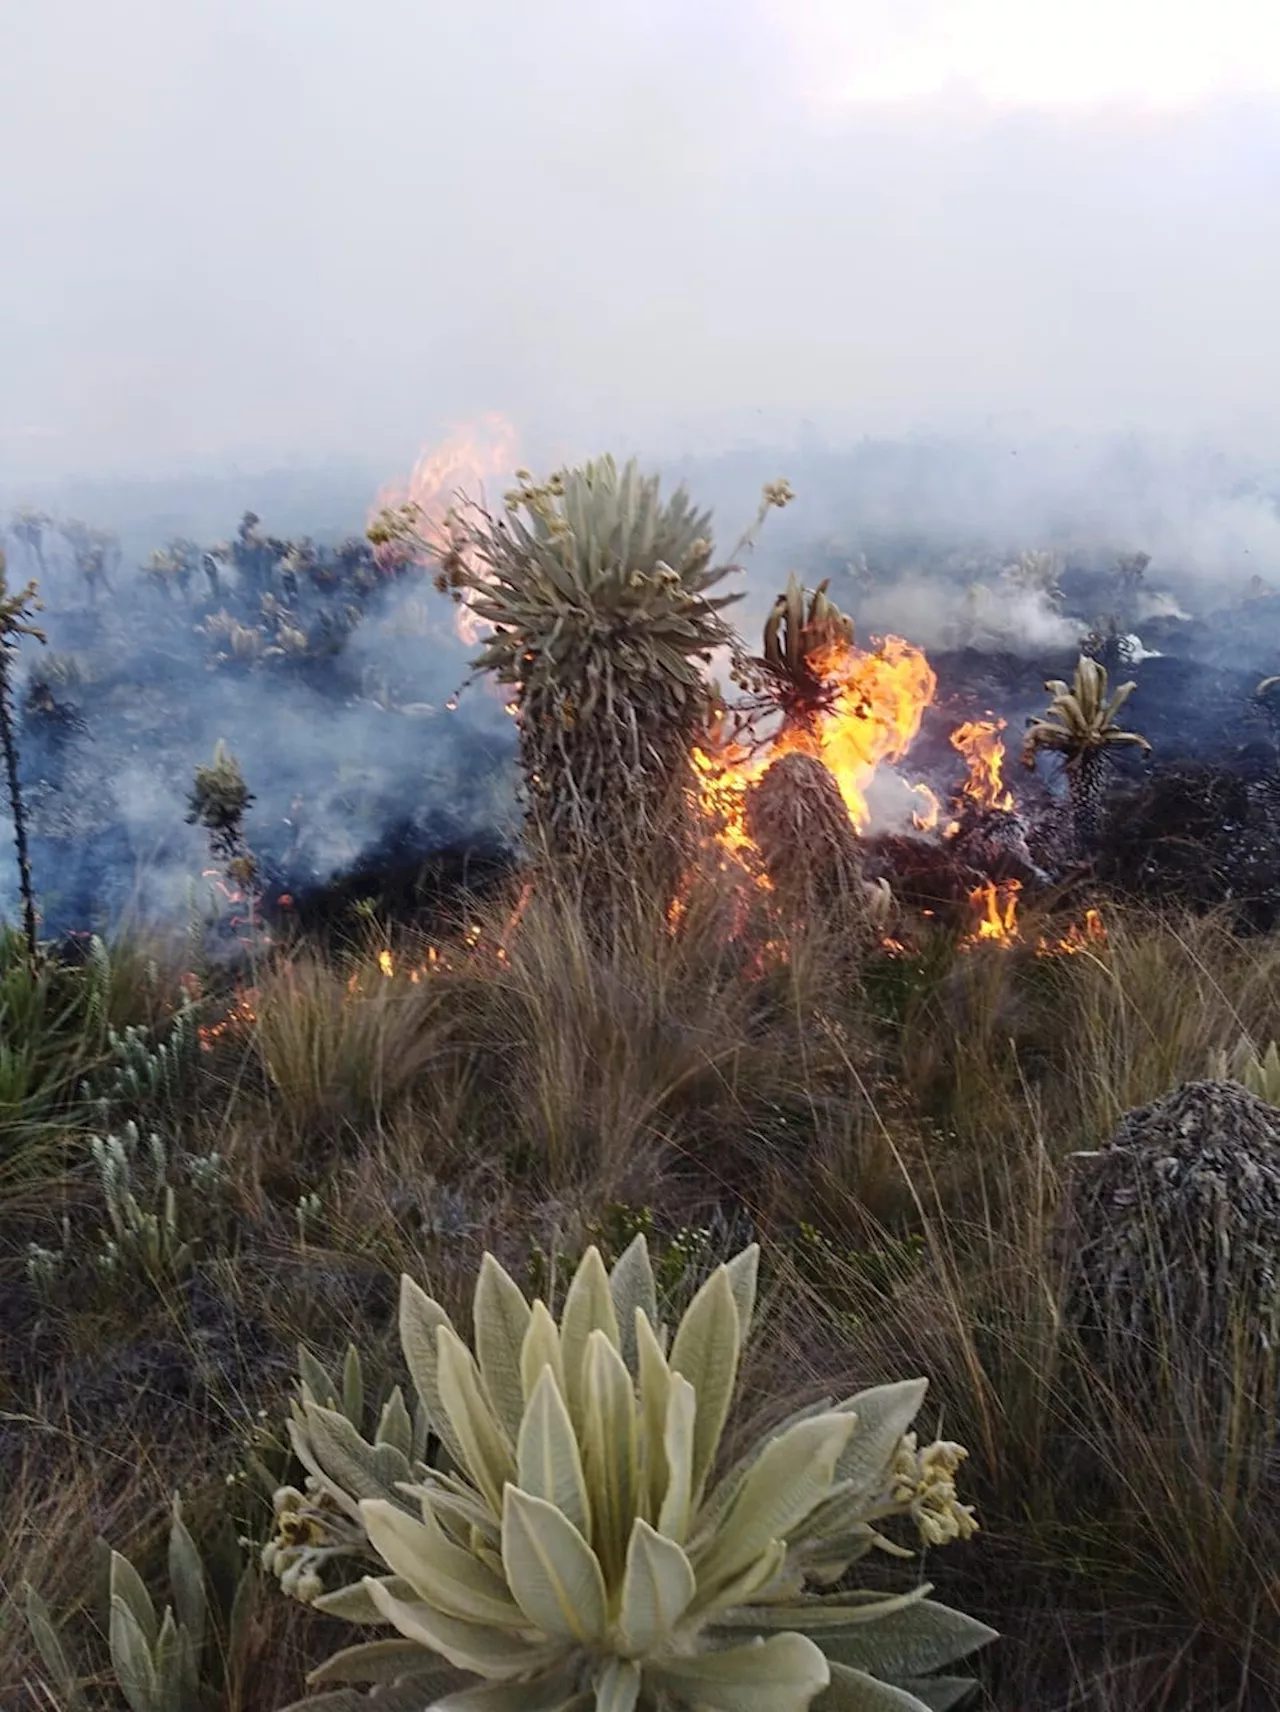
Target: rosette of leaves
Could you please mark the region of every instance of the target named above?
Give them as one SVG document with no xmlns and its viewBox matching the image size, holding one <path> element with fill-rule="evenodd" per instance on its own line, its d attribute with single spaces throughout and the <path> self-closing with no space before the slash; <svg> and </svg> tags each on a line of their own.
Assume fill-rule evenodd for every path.
<svg viewBox="0 0 1280 1712">
<path fill-rule="evenodd" d="M 808 728 L 830 698 L 830 684 L 824 667 L 835 650 L 853 643 L 854 622 L 827 598 L 828 578 L 809 594 L 792 573 L 785 591 L 778 596 L 765 622 L 762 655 L 750 663 L 762 673 L 766 692 L 781 708 L 786 726 Z"/>
<path fill-rule="evenodd" d="M 1137 685 L 1133 681 L 1123 684 L 1109 697 L 1107 669 L 1084 654 L 1078 660 L 1072 684 L 1052 679 L 1044 685 L 1053 697 L 1047 712 L 1031 719 L 1024 740 L 1022 759 L 1025 766 L 1033 767 L 1039 750 L 1050 750 L 1064 757 L 1076 845 L 1081 852 L 1088 853 L 1096 844 L 1102 808 L 1106 771 L 1110 752 L 1120 746 L 1138 746 L 1149 753 L 1151 745 L 1143 735 L 1120 728 L 1115 718 Z"/>
<path fill-rule="evenodd" d="M 973 1684 L 938 1672 L 993 1638 L 986 1627 L 929 1599 L 924 1582 L 899 1595 L 847 1585 L 848 1569 L 877 1548 L 910 1557 L 882 1531 L 893 1517 L 910 1518 L 931 1545 L 973 1533 L 972 1511 L 957 1502 L 954 1476 L 964 1450 L 941 1442 L 920 1450 L 910 1428 L 926 1393 L 923 1379 L 888 1385 L 797 1411 L 726 1468 L 720 1453 L 754 1313 L 758 1252 L 754 1245 L 710 1275 L 673 1333 L 660 1322 L 647 1244 L 638 1236 L 609 1275 L 596 1248 L 588 1250 L 568 1289 L 558 1323 L 542 1301 L 530 1302 L 492 1256 L 484 1257 L 474 1297 L 474 1351 L 460 1337 L 443 1308 L 410 1279 L 402 1280 L 399 1334 L 418 1399 L 447 1456 L 447 1467 L 397 1479 L 400 1449 L 373 1475 L 364 1454 L 341 1457 L 341 1413 L 304 1401 L 305 1432 L 328 1439 L 326 1482 L 381 1562 L 382 1572 L 313 1600 L 318 1610 L 397 1633 L 347 1648 L 311 1674 L 314 1686 L 373 1682 L 378 1706 L 423 1712 L 785 1712 L 925 1712 L 959 1705 Z M 367 1703 L 352 1689 L 298 1705 L 352 1710 Z"/>
<path fill-rule="evenodd" d="M 474 664 L 514 690 L 529 818 L 537 837 L 558 855 L 593 864 L 661 846 L 689 824 L 693 803 L 691 752 L 706 720 L 709 690 L 703 669 L 715 649 L 733 638 L 721 612 L 739 595 L 715 593 L 732 567 L 713 564 L 710 514 L 696 510 L 683 488 L 664 499 L 658 477 L 643 477 L 634 461 L 619 469 L 609 457 L 555 475 L 541 486 L 519 471 L 520 486 L 507 495 L 505 514 L 496 518 L 477 506 L 463 506 L 450 515 L 439 581 L 493 627 Z M 415 527 L 411 515 L 383 521 L 393 535 Z"/>
<path fill-rule="evenodd" d="M 250 1614 L 257 1579 L 252 1568 L 240 1569 L 233 1554 L 224 1551 L 204 1561 L 184 1521 L 181 1501 L 173 1496 L 167 1560 L 173 1602 L 160 1613 L 139 1573 L 128 1559 L 98 1542 L 109 1558 L 107 1631 L 112 1674 L 131 1712 L 208 1712 L 215 1706 L 237 1702 L 248 1679 L 253 1642 Z M 95 1679 L 81 1670 L 42 1596 L 29 1584 L 25 1590 L 25 1616 L 43 1665 L 62 1712 L 88 1712 L 90 1702 L 84 1691 Z"/>
</svg>

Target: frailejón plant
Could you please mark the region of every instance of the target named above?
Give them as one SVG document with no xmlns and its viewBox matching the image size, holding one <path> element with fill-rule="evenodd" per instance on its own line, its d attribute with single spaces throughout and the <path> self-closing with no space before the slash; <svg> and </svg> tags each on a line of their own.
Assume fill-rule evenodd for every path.
<svg viewBox="0 0 1280 1712">
<path fill-rule="evenodd" d="M 374 541 L 407 540 L 442 566 L 437 581 L 492 627 L 474 663 L 512 690 L 531 828 L 550 847 L 598 877 L 604 856 L 677 847 L 695 806 L 691 756 L 709 715 L 712 690 L 704 669 L 715 649 L 736 644 L 722 611 L 741 595 L 718 592 L 732 566 L 713 561 L 710 513 L 697 511 L 682 488 L 663 498 L 658 477 L 643 477 L 633 461 L 620 468 L 608 456 L 538 482 L 521 470 L 500 517 L 467 503 L 450 512 L 441 539 L 429 540 L 412 506 L 383 516 L 370 532 Z M 766 487 L 759 517 L 792 497 L 781 481 Z"/>
<path fill-rule="evenodd" d="M 1045 684 L 1053 700 L 1044 714 L 1031 718 L 1024 740 L 1022 760 L 1031 768 L 1040 749 L 1055 751 L 1063 756 L 1071 803 L 1075 841 L 1079 852 L 1089 854 L 1096 842 L 1102 809 L 1106 767 L 1111 751 L 1120 746 L 1138 746 L 1149 753 L 1151 746 L 1145 736 L 1122 729 L 1116 722 L 1117 714 L 1137 685 L 1133 681 L 1120 685 L 1108 699 L 1108 674 L 1103 666 L 1086 655 L 1079 656 L 1072 683 L 1052 679 Z"/>
<path fill-rule="evenodd" d="M 1211 1053 L 1206 1073 L 1211 1080 L 1237 1082 L 1259 1098 L 1274 1106 L 1280 1106 L 1280 1045 L 1274 1039 L 1262 1050 L 1245 1034 L 1230 1052 L 1224 1049 Z"/>
<path fill-rule="evenodd" d="M 251 1638 L 249 1620 L 256 1571 L 246 1566 L 224 1590 L 227 1603 L 220 1602 L 217 1567 L 211 1576 L 185 1523 L 179 1496 L 172 1503 L 167 1562 L 172 1602 L 160 1615 L 138 1571 L 120 1552 L 110 1552 L 108 1638 L 113 1678 L 132 1712 L 202 1712 L 212 1705 L 231 1703 L 218 1694 L 219 1687 L 239 1690 L 247 1674 Z M 87 1712 L 90 1703 L 83 1690 L 93 1679 L 78 1670 L 43 1597 L 29 1584 L 25 1589 L 25 1616 L 60 1712 Z"/>
<path fill-rule="evenodd" d="M 111 1552 L 109 1589 L 110 1607 L 108 1634 L 112 1666 L 120 1688 L 132 1712 L 200 1712 L 200 1664 L 208 1607 L 201 1557 L 184 1523 L 179 1499 L 174 1496 L 168 1556 L 170 1580 L 176 1608 L 167 1606 L 160 1618 L 151 1597 L 133 1565 L 118 1552 Z M 26 1615 L 36 1646 L 68 1712 L 79 1712 L 87 1705 L 80 1682 L 46 1605 L 34 1587 L 26 1587 Z"/>
<path fill-rule="evenodd" d="M 424 1415 L 443 1446 L 444 1466 L 430 1470 L 410 1448 L 404 1403 L 384 1421 L 378 1447 L 364 1443 L 345 1414 L 304 1392 L 290 1434 L 312 1477 L 310 1495 L 279 1495 L 280 1534 L 264 1561 L 291 1580 L 299 1543 L 378 1558 L 380 1571 L 325 1595 L 295 1577 L 292 1590 L 330 1614 L 397 1633 L 344 1650 L 311 1674 L 313 1685 L 379 1682 L 380 1704 L 447 1712 L 787 1712 L 920 1712 L 957 1705 L 973 1685 L 933 1674 L 993 1638 L 985 1626 L 929 1600 L 924 1582 L 899 1595 L 846 1586 L 848 1568 L 877 1548 L 909 1558 L 882 1530 L 891 1518 L 909 1518 L 929 1545 L 970 1536 L 977 1526 L 954 1487 L 962 1447 L 940 1441 L 921 1450 L 909 1429 L 926 1393 L 923 1379 L 881 1386 L 837 1403 L 821 1401 L 774 1427 L 737 1464 L 721 1469 L 720 1450 L 752 1321 L 759 1251 L 753 1246 L 713 1272 L 672 1334 L 660 1322 L 647 1245 L 639 1236 L 609 1274 L 592 1247 L 570 1283 L 558 1322 L 487 1254 L 474 1293 L 474 1354 L 438 1303 L 408 1278 L 402 1281 L 399 1334 Z M 355 1692 L 322 1703 L 358 1707 Z"/>
</svg>

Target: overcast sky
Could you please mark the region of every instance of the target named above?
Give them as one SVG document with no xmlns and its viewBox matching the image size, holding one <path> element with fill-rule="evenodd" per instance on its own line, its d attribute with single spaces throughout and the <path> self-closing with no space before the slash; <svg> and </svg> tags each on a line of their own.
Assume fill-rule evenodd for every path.
<svg viewBox="0 0 1280 1712">
<path fill-rule="evenodd" d="M 982 424 L 1152 428 L 1274 447 L 1280 394 L 1280 8 L 1269 0 L 677 0 L 0 0 L 0 467 L 6 479 L 356 457 L 401 468 L 413 448 L 480 411 L 502 411 L 529 447 L 680 450 L 790 434 L 804 420 L 833 435 Z"/>
</svg>

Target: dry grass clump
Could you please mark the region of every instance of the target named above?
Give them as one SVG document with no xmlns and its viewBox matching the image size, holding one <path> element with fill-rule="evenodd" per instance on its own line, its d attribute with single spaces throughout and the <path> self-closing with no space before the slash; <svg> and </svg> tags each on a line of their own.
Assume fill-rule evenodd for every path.
<svg viewBox="0 0 1280 1712">
<path fill-rule="evenodd" d="M 1188 1356 L 1187 1328 L 1172 1316 L 1148 1339 L 1166 1358 L 1129 1375 L 1079 1337 L 1064 1314 L 1059 1232 L 1066 1155 L 1099 1147 L 1130 1109 L 1158 1100 L 1244 1036 L 1269 1040 L 1280 993 L 1280 941 L 1237 939 L 1217 923 L 1106 914 L 1107 937 L 1072 955 L 1036 955 L 1052 924 L 1025 923 L 1021 947 L 967 947 L 923 930 L 911 955 L 868 955 L 853 969 L 837 931 L 818 910 L 783 933 L 767 906 L 709 866 L 670 919 L 644 896 L 593 931 L 571 882 L 544 872 L 531 890 L 466 910 L 452 933 L 382 937 L 333 964 L 303 947 L 262 966 L 229 1022 L 202 1011 L 208 1048 L 167 1105 L 108 1104 L 107 1123 L 165 1130 L 177 1218 L 195 1258 L 181 1276 L 107 1275 L 94 1263 L 106 1221 L 87 1142 L 103 1110 L 76 1100 L 71 1072 L 111 1055 L 80 1007 L 53 1029 L 30 1007 L 13 1045 L 35 1045 L 62 1092 L 38 1114 L 21 1103 L 23 1173 L 0 1178 L 0 1473 L 8 1505 L 0 1552 L 0 1703 L 10 1712 L 52 1704 L 13 1600 L 31 1579 L 100 1669 L 93 1539 L 135 1554 L 144 1576 L 159 1569 L 169 1497 L 179 1487 L 193 1528 L 263 1537 L 269 1524 L 253 1461 L 282 1470 L 258 1411 L 280 1418 L 301 1337 L 331 1364 L 354 1338 L 370 1373 L 394 1382 L 394 1284 L 405 1268 L 459 1308 L 480 1252 L 491 1247 L 517 1277 L 552 1285 L 589 1240 L 614 1250 L 644 1227 L 675 1296 L 747 1229 L 762 1237 L 770 1326 L 751 1385 L 758 1407 L 786 1412 L 804 1392 L 927 1372 L 933 1383 L 922 1428 L 968 1444 L 984 1532 L 962 1562 L 927 1565 L 943 1596 L 988 1621 L 1006 1637 L 983 1664 L 991 1707 L 1082 1712 L 1262 1712 L 1280 1702 L 1280 1437 L 1275 1384 L 1243 1324 L 1228 1323 L 1213 1384 Z M 260 1588 L 253 1609 L 257 1675 L 216 1703 L 241 1712 L 284 1704 L 334 1639 L 321 1622 Z M 163 1024 L 165 994 L 121 948 L 112 962 L 111 1015 Z M 58 1250 L 70 1243 L 55 1287 L 37 1287 L 27 1244 Z M 187 1159 L 224 1161 L 217 1221 Z"/>
</svg>

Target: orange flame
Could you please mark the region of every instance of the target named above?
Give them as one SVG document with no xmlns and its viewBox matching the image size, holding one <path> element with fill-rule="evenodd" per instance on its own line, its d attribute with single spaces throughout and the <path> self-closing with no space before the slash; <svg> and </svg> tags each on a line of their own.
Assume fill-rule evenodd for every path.
<svg viewBox="0 0 1280 1712">
<path fill-rule="evenodd" d="M 1037 948 L 1037 955 L 1053 955 L 1057 954 L 1076 955 L 1105 945 L 1107 941 L 1107 932 L 1098 909 L 1091 907 L 1086 909 L 1083 924 L 1071 922 L 1065 935 L 1054 942 L 1043 938 Z"/>
<path fill-rule="evenodd" d="M 421 454 L 406 484 L 386 487 L 379 494 L 370 513 L 370 524 L 386 509 L 412 505 L 418 509 L 418 531 L 429 546 L 443 548 L 448 539 L 447 515 L 463 499 L 481 500 L 487 483 L 500 482 L 508 486 L 519 462 L 518 439 L 515 428 L 500 414 L 491 413 L 455 430 L 442 444 Z M 479 641 L 485 627 L 465 600 L 457 606 L 454 623 L 458 636 L 471 647 Z"/>
<path fill-rule="evenodd" d="M 1005 745 L 1000 735 L 1007 723 L 1002 720 L 968 721 L 957 727 L 950 735 L 951 744 L 965 759 L 969 775 L 962 789 L 962 795 L 980 807 L 1012 811 L 1014 804 L 1012 794 L 1004 785 L 1003 772 Z"/>
<path fill-rule="evenodd" d="M 937 679 L 923 652 L 901 638 L 889 635 L 871 652 L 848 642 L 839 644 L 807 662 L 824 685 L 824 703 L 811 723 L 785 725 L 763 749 L 751 753 L 731 744 L 714 751 L 695 750 L 694 759 L 704 811 L 721 829 L 717 835 L 721 847 L 736 857 L 754 848 L 745 827 L 745 794 L 775 760 L 789 752 L 807 753 L 823 763 L 834 777 L 856 830 L 864 830 L 871 816 L 865 793 L 880 765 L 901 759 L 918 733 L 924 712 L 935 694 Z M 915 786 L 924 798 L 926 817 L 933 793 Z"/>
<path fill-rule="evenodd" d="M 976 925 L 968 938 L 968 943 L 993 942 L 1008 945 L 1018 940 L 1017 912 L 1021 881 L 1010 880 L 999 884 L 990 882 L 970 892 L 970 903 L 979 916 Z"/>
</svg>

